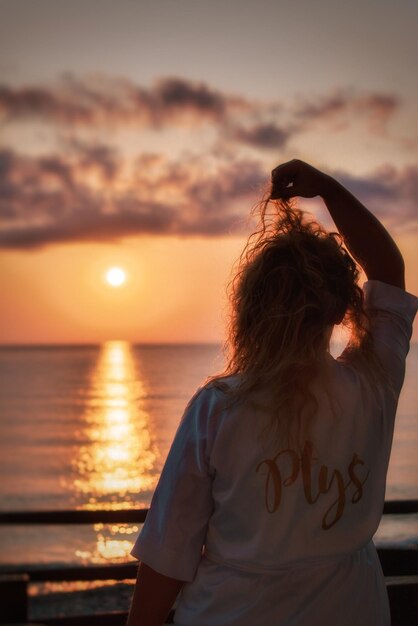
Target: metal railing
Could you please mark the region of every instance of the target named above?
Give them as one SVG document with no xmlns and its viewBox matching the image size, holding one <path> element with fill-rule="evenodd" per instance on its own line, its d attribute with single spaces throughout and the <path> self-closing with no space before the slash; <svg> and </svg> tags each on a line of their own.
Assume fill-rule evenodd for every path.
<svg viewBox="0 0 418 626">
<path fill-rule="evenodd" d="M 41 568 L 33 566 L 23 569 L 17 568 L 0 571 L 0 624 L 27 623 L 28 617 L 28 585 L 32 583 L 74 581 L 111 580 L 117 581 L 135 579 L 138 566 L 136 562 L 122 564 L 118 564 Z M 386 548 L 379 548 L 378 552 L 386 582 L 392 614 L 392 626 L 410 626 L 418 624 L 418 549 Z M 0 513 L 0 525 L 30 525 L 91 524 L 144 523 L 148 509 L 122 509 L 115 510 L 8 511 Z M 127 613 L 119 611 L 100 615 L 83 615 L 72 617 L 61 617 L 44 619 L 41 623 L 47 626 L 122 626 L 126 623 Z M 383 515 L 408 515 L 418 513 L 418 500 L 385 501 Z M 167 618 L 167 623 L 172 622 L 173 610 Z"/>
</svg>

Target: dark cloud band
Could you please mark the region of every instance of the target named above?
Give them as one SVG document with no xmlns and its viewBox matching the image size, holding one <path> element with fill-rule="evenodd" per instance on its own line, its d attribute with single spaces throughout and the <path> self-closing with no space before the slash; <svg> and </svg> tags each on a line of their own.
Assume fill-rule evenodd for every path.
<svg viewBox="0 0 418 626">
<path fill-rule="evenodd" d="M 0 247 L 26 249 L 70 241 L 112 241 L 139 234 L 219 236 L 245 232 L 245 219 L 252 204 L 260 198 L 262 187 L 268 184 L 269 173 L 261 164 L 261 157 L 283 154 L 294 138 L 319 124 L 343 124 L 354 118 L 364 118 L 370 132 L 384 134 L 386 125 L 401 104 L 394 95 L 381 93 L 360 94 L 342 91 L 286 105 L 282 102 L 261 102 L 223 92 L 203 83 L 176 77 L 162 78 L 147 88 L 123 78 L 100 76 L 79 78 L 68 74 L 53 85 L 15 87 L 0 85 L 0 121 L 18 124 L 24 119 L 41 119 L 50 126 L 61 150 L 44 156 L 34 157 L 19 153 L 12 148 L 0 151 Z M 398 227 L 403 223 L 416 227 L 417 168 L 398 169 L 387 167 L 366 177 L 354 177 L 339 171 L 336 176 L 378 213 Z M 216 136 L 214 145 L 190 157 L 180 156 L 171 161 L 163 151 L 164 137 L 161 133 L 161 153 L 143 152 L 136 156 L 121 154 L 111 145 L 108 130 L 123 128 L 158 131 L 167 128 L 187 127 L 193 131 L 200 125 L 209 125 Z M 106 137 L 106 141 L 97 142 L 97 136 Z"/>
<path fill-rule="evenodd" d="M 57 156 L 30 158 L 8 150 L 0 152 L 0 213 L 3 221 L 0 230 L 0 246 L 4 248 L 30 249 L 56 243 L 86 241 L 106 242 L 119 240 L 125 237 L 146 234 L 193 236 L 227 236 L 243 233 L 248 229 L 247 218 L 250 208 L 261 196 L 261 192 L 268 184 L 268 175 L 257 160 L 244 159 L 220 163 L 216 169 L 208 168 L 204 157 L 182 162 L 167 162 L 162 155 L 145 154 L 137 159 L 137 174 L 122 191 L 117 183 L 122 165 L 114 152 L 106 150 L 104 146 L 78 144 L 77 157 L 67 161 Z M 366 203 L 379 216 L 392 224 L 394 229 L 418 227 L 416 208 L 418 200 L 418 168 L 411 167 L 400 170 L 387 166 L 367 177 L 355 177 L 345 172 L 335 172 L 336 177 Z M 86 168 L 91 168 L 106 184 L 91 187 L 85 183 Z"/>
<path fill-rule="evenodd" d="M 176 77 L 158 79 L 152 86 L 145 88 L 126 79 L 97 76 L 79 79 L 71 75 L 66 75 L 56 85 L 13 87 L 0 84 L 0 115 L 7 120 L 18 121 L 25 118 L 39 118 L 53 124 L 76 127 L 93 127 L 134 125 L 141 128 L 159 129 L 165 126 L 192 125 L 207 123 L 214 124 L 221 134 L 227 133 L 230 139 L 262 149 L 283 146 L 291 136 L 306 130 L 315 124 L 332 122 L 336 119 L 347 122 L 352 116 L 365 117 L 372 132 L 383 133 L 386 125 L 401 104 L 394 94 L 382 93 L 359 94 L 343 91 L 309 100 L 299 100 L 287 106 L 282 102 L 264 103 L 217 90 L 207 84 Z M 285 115 L 286 120 L 279 123 L 277 119 L 278 111 Z"/>
</svg>

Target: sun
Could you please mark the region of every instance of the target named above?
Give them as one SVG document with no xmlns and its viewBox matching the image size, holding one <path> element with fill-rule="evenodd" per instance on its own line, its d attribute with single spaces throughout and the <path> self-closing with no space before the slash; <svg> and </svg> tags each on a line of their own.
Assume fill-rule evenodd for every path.
<svg viewBox="0 0 418 626">
<path fill-rule="evenodd" d="M 118 267 L 112 267 L 107 270 L 105 275 L 105 279 L 108 284 L 113 287 L 119 287 L 123 285 L 126 281 L 126 273 L 122 268 Z"/>
</svg>

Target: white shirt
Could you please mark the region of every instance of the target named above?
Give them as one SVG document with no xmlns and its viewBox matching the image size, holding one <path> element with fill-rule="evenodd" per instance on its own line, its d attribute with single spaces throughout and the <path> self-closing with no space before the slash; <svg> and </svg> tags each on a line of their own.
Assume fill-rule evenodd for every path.
<svg viewBox="0 0 418 626">
<path fill-rule="evenodd" d="M 372 316 L 374 344 L 395 392 L 383 385 L 377 392 L 372 390 L 367 377 L 346 353 L 336 360 L 329 356 L 328 394 L 317 384 L 315 392 L 320 406 L 313 428 L 302 453 L 282 445 L 273 437 L 259 438 L 270 417 L 242 403 L 233 409 L 224 409 L 224 392 L 211 384 L 200 389 L 189 403 L 178 429 L 153 498 L 148 516 L 131 554 L 162 574 L 188 582 L 182 590 L 175 616 L 177 626 L 332 626 L 384 626 L 390 623 L 388 601 L 380 564 L 372 540 L 381 519 L 397 401 L 404 378 L 404 367 L 418 299 L 398 288 L 376 281 L 365 283 L 365 302 Z M 234 377 L 226 381 L 234 385 Z"/>
</svg>

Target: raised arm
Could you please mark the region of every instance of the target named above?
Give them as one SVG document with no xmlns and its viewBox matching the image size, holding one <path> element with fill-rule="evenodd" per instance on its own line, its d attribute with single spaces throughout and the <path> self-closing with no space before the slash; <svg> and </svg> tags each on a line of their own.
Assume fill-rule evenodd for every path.
<svg viewBox="0 0 418 626">
<path fill-rule="evenodd" d="M 395 242 L 381 223 L 362 203 L 338 182 L 330 176 L 299 160 L 293 160 L 276 167 L 272 173 L 272 199 L 288 199 L 295 196 L 308 197 L 321 196 L 348 249 L 364 270 L 368 279 L 378 280 L 405 289 L 404 270 L 404 264 L 402 256 Z"/>
</svg>

